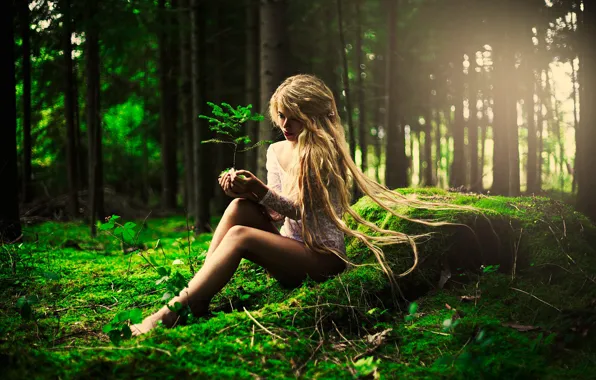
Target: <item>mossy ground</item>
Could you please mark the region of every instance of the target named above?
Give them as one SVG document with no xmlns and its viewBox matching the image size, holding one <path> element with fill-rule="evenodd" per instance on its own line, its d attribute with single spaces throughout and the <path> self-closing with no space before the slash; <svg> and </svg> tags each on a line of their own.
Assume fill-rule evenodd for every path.
<svg viewBox="0 0 596 380">
<path fill-rule="evenodd" d="M 211 234 L 200 235 L 193 243 L 190 257 L 185 243 L 188 237 L 185 218 L 147 219 L 137 239 L 142 250 L 124 254 L 122 245 L 105 233 L 92 241 L 82 223 L 45 223 L 25 228 L 28 240 L 20 246 L 0 246 L 0 363 L 4 378 L 186 378 L 190 377 L 245 378 L 346 378 L 357 377 L 406 378 L 507 378 L 588 379 L 596 377 L 596 228 L 586 218 L 562 204 L 541 197 L 511 198 L 456 194 L 437 190 L 407 190 L 401 192 L 428 200 L 476 206 L 484 213 L 401 209 L 410 217 L 442 219 L 471 226 L 430 228 L 393 218 L 365 197 L 352 207 L 361 215 L 379 225 L 412 234 L 433 231 L 433 236 L 419 246 L 422 259 L 418 270 L 398 282 L 405 299 L 392 297 L 386 277 L 372 266 L 356 267 L 325 283 L 306 282 L 298 289 L 285 289 L 254 264 L 244 261 L 234 278 L 214 300 L 211 314 L 172 329 L 158 328 L 149 334 L 114 346 L 102 329 L 120 311 L 139 307 L 145 316 L 161 307 L 164 287 L 156 284 L 159 275 L 139 256 L 140 252 L 168 265 L 178 258 L 185 264 L 172 266 L 190 279 L 189 261 L 197 268 L 202 262 L 199 252 L 208 248 Z M 412 264 L 410 247 L 384 247 L 395 273 Z M 349 257 L 356 263 L 372 262 L 360 242 L 347 239 Z M 34 301 L 30 320 L 16 305 L 23 296 Z"/>
</svg>

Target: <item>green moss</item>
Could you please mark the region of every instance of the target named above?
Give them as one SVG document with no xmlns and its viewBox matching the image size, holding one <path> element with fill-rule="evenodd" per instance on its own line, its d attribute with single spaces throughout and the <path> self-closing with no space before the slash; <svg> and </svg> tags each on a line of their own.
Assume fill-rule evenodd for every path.
<svg viewBox="0 0 596 380">
<path fill-rule="evenodd" d="M 410 234 L 434 232 L 428 241 L 419 243 L 420 264 L 413 274 L 398 280 L 402 296 L 394 297 L 385 275 L 373 266 L 358 266 L 320 285 L 309 280 L 297 289 L 284 289 L 257 265 L 244 261 L 233 279 L 214 300 L 211 314 L 173 329 L 158 328 L 146 336 L 122 342 L 121 347 L 113 347 L 101 329 L 120 311 L 139 306 L 146 315 L 158 309 L 164 289 L 155 283 L 159 277 L 137 253 L 142 252 L 168 265 L 177 258 L 185 263 L 174 267 L 190 280 L 189 258 L 198 266 L 203 262 L 199 252 L 208 248 L 211 234 L 199 235 L 188 247 L 185 218 L 148 219 L 139 235 L 139 251 L 124 253 L 126 248 L 106 234 L 92 240 L 87 237 L 87 228 L 79 223 L 46 223 L 26 228 L 28 239 L 22 246 L 0 247 L 0 308 L 0 360 L 6 378 L 42 378 L 203 377 L 236 378 L 267 377 L 348 378 L 367 371 L 377 371 L 382 377 L 435 378 L 588 378 L 595 369 L 596 293 L 595 227 L 589 220 L 561 203 L 538 197 L 508 198 L 449 193 L 438 189 L 399 189 L 403 194 L 431 201 L 475 206 L 483 213 L 402 208 L 398 212 L 410 217 L 446 220 L 467 225 L 431 228 L 395 218 L 364 197 L 352 208 L 370 222 Z M 412 265 L 412 248 L 402 245 L 383 248 L 395 273 Z M 347 237 L 348 257 L 359 263 L 375 262 L 362 244 Z M 21 296 L 34 297 L 33 321 L 23 319 L 15 305 Z M 381 361 L 365 371 L 356 359 L 371 356 Z M 417 313 L 405 321 L 410 300 L 418 304 Z M 485 273 L 480 266 L 499 265 L 496 273 Z M 244 309 L 269 331 L 265 332 L 249 318 Z M 450 275 L 443 288 L 438 288 L 439 278 Z M 384 338 L 376 342 L 370 336 L 385 331 Z M 349 215 L 345 218 L 350 226 L 357 227 Z M 450 328 L 443 327 L 446 320 L 453 321 Z"/>
</svg>

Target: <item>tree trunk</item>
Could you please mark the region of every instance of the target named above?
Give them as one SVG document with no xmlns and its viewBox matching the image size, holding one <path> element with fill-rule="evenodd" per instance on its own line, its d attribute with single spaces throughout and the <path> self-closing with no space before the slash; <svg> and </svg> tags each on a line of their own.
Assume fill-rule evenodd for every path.
<svg viewBox="0 0 596 380">
<path fill-rule="evenodd" d="M 454 62 L 454 76 L 453 80 L 456 93 L 454 99 L 456 100 L 455 105 L 455 118 L 453 126 L 453 140 L 454 144 L 453 151 L 453 158 L 449 180 L 450 187 L 458 188 L 465 185 L 466 180 L 466 164 L 464 156 L 465 147 L 464 146 L 465 125 L 464 114 L 464 85 L 465 77 L 463 71 L 461 57 Z"/>
<path fill-rule="evenodd" d="M 22 174 L 22 202 L 30 202 L 32 198 L 31 179 L 32 175 L 31 158 L 32 152 L 31 129 L 31 71 L 30 24 L 30 17 L 29 13 L 28 0 L 18 0 L 21 27 L 22 49 L 23 99 L 23 151 Z"/>
<path fill-rule="evenodd" d="M 526 69 L 527 82 L 526 83 L 526 98 L 524 103 L 526 112 L 528 133 L 528 147 L 527 170 L 527 193 L 530 194 L 538 193 L 537 180 L 537 131 L 534 108 L 535 108 L 534 96 L 535 76 L 533 70 L 528 61 Z"/>
<path fill-rule="evenodd" d="M 403 128 L 404 124 L 400 114 L 399 83 L 397 72 L 399 69 L 399 57 L 397 43 L 397 15 L 400 1 L 387 0 L 388 4 L 386 5 L 388 21 L 388 39 L 387 52 L 385 56 L 386 60 L 386 80 L 388 84 L 387 91 L 386 118 L 385 127 L 386 125 L 386 171 L 385 178 L 387 187 L 391 189 L 408 186 L 408 178 L 407 176 L 408 164 L 405 152 L 405 136 Z"/>
<path fill-rule="evenodd" d="M 365 90 L 364 77 L 366 74 L 364 64 L 365 66 L 365 53 L 363 49 L 362 42 L 364 37 L 362 31 L 362 11 L 361 9 L 363 0 L 357 0 L 355 3 L 355 10 L 357 19 L 356 56 L 356 69 L 358 88 L 358 107 L 359 111 L 358 116 L 359 120 L 358 135 L 358 142 L 360 147 L 362 158 L 361 168 L 362 172 L 366 174 L 367 170 L 367 166 L 368 153 L 367 149 L 369 129 L 368 129 L 366 121 Z"/>
<path fill-rule="evenodd" d="M 519 128 L 517 122 L 517 101 L 519 73 L 512 62 L 510 67 L 513 74 L 509 76 L 508 85 L 508 101 L 507 105 L 508 109 L 508 122 L 507 122 L 509 138 L 509 151 L 510 169 L 509 196 L 520 196 L 520 164 L 519 141 Z"/>
<path fill-rule="evenodd" d="M 217 178 L 220 171 L 226 168 L 234 166 L 236 170 L 245 168 L 243 163 L 244 159 L 244 153 L 237 154 L 235 164 L 233 161 L 231 145 L 227 144 L 209 144 L 209 148 L 213 151 L 215 160 L 217 161 L 217 165 L 211 166 L 212 172 L 212 178 Z M 222 52 L 222 42 L 213 38 L 210 42 L 212 45 L 212 51 L 213 59 L 216 64 L 210 72 L 210 76 L 213 80 L 212 87 L 212 96 L 216 103 L 220 103 L 224 101 L 222 94 L 223 88 L 223 77 L 222 66 L 218 63 L 223 61 Z M 214 210 L 216 214 L 223 215 L 231 199 L 222 191 L 218 181 L 213 181 L 210 198 L 214 200 Z M 222 29 L 226 23 L 223 17 L 225 10 L 219 2 L 213 5 L 215 14 L 213 15 L 214 25 L 213 34 Z"/>
<path fill-rule="evenodd" d="M 97 0 L 90 0 L 87 5 L 88 16 L 87 23 L 86 57 L 87 77 L 87 103 L 86 107 L 87 115 L 88 140 L 89 152 L 89 171 L 88 206 L 89 210 L 91 235 L 96 236 L 96 221 L 103 216 L 103 179 L 101 134 L 100 97 L 100 74 L 99 51 L 99 41 L 97 19 Z"/>
<path fill-rule="evenodd" d="M 260 108 L 263 115 L 268 115 L 269 100 L 275 90 L 285 78 L 287 72 L 286 65 L 287 63 L 285 58 L 289 55 L 289 50 L 287 46 L 287 23 L 285 19 L 286 7 L 286 0 L 261 0 L 260 5 L 260 43 L 261 47 L 260 52 Z M 262 179 L 266 178 L 266 145 L 255 149 L 255 153 L 258 154 L 258 158 L 257 177 Z M 275 140 L 270 123 L 267 118 L 259 125 L 259 140 Z M 281 140 L 283 137 L 276 139 Z"/>
<path fill-rule="evenodd" d="M 336 34 L 337 29 L 334 26 L 335 5 L 332 1 L 328 1 L 325 8 L 323 21 L 326 29 L 325 43 L 321 43 L 321 48 L 323 51 L 319 52 L 325 59 L 325 63 L 323 73 L 323 79 L 332 92 L 333 93 L 336 104 L 340 101 L 340 94 L 338 84 L 339 83 L 337 69 L 339 62 L 341 51 L 337 43 L 338 37 Z M 337 105 L 338 111 L 340 118 L 344 119 L 343 108 Z"/>
<path fill-rule="evenodd" d="M 69 200 L 69 205 L 68 210 L 74 219 L 78 214 L 77 177 L 77 163 L 76 140 L 74 113 L 75 103 L 73 87 L 76 86 L 73 74 L 72 49 L 71 38 L 72 32 L 71 19 L 70 0 L 62 0 L 63 26 L 63 40 L 65 88 L 65 116 L 67 128 L 67 144 L 66 148 L 67 158 L 67 172 Z"/>
<path fill-rule="evenodd" d="M 141 200 L 146 207 L 149 203 L 149 199 L 150 195 L 149 190 L 149 149 L 148 145 L 149 135 L 149 112 L 148 108 L 149 90 L 149 75 L 148 61 L 150 53 L 149 47 L 145 47 L 144 63 L 143 102 L 144 109 L 143 110 L 142 139 L 142 181 Z"/>
<path fill-rule="evenodd" d="M 494 93 L 494 105 L 493 129 L 494 148 L 493 159 L 493 178 L 492 193 L 500 195 L 508 195 L 510 190 L 509 186 L 510 182 L 510 168 L 508 123 L 510 119 L 508 115 L 510 111 L 508 87 L 507 82 L 511 79 L 507 78 L 511 71 L 512 63 L 507 50 L 504 51 L 495 49 L 496 59 L 494 65 L 494 79 L 493 83 Z"/>
<path fill-rule="evenodd" d="M 19 217 L 18 196 L 17 152 L 16 131 L 17 127 L 15 81 L 14 27 L 13 21 L 15 12 L 13 2 L 9 2 L 3 7 L 1 27 L 0 46 L 2 46 L 1 71 L 2 79 L 0 83 L 3 102 L 4 115 L 3 126 L 0 130 L 0 166 L 2 170 L 3 186 L 0 186 L 0 243 L 15 242 L 21 235 L 21 229 Z"/>
<path fill-rule="evenodd" d="M 350 156 L 355 163 L 355 151 L 356 145 L 353 118 L 353 109 L 351 101 L 351 96 L 348 73 L 348 64 L 346 50 L 346 44 L 344 34 L 343 19 L 342 0 L 337 0 L 337 9 L 339 29 L 340 49 L 343 70 L 342 71 L 342 78 L 345 97 L 345 102 L 347 117 L 349 141 Z M 354 186 L 353 192 L 354 198 L 352 199 L 356 200 L 356 186 Z"/>
<path fill-rule="evenodd" d="M 252 106 L 253 111 L 257 111 L 260 109 L 259 104 L 259 91 L 258 87 L 259 79 L 259 30 L 258 26 L 259 18 L 259 9 L 257 0 L 245 0 L 246 15 L 245 16 L 246 27 L 245 42 L 245 103 Z M 253 149 L 246 152 L 245 167 L 251 172 L 256 173 L 258 160 L 258 149 Z M 257 142 L 259 138 L 259 123 L 250 121 L 247 125 L 248 134 L 252 142 L 248 146 Z"/>
<path fill-rule="evenodd" d="M 441 141 L 441 113 L 438 109 L 434 111 L 436 113 L 435 117 L 436 123 L 435 136 L 435 184 L 440 187 L 442 186 L 442 183 L 440 175 L 441 162 L 442 158 Z"/>
<path fill-rule="evenodd" d="M 478 117 L 478 111 L 477 107 L 479 90 L 480 78 L 481 74 L 474 71 L 470 68 L 468 76 L 470 78 L 469 99 L 469 113 L 468 136 L 469 159 L 470 167 L 470 190 L 473 192 L 479 192 L 481 188 L 481 180 L 479 168 L 478 133 L 479 127 L 482 117 Z"/>
<path fill-rule="evenodd" d="M 429 104 L 426 108 L 424 131 L 424 155 L 423 153 L 424 158 L 423 167 L 420 168 L 423 173 L 423 181 L 424 186 L 434 186 L 433 175 L 432 145 L 432 123 L 431 125 L 432 117 L 432 110 L 430 107 L 430 98 L 429 100 Z"/>
<path fill-rule="evenodd" d="M 576 151 L 578 145 L 580 145 L 578 130 L 579 128 L 578 111 L 578 98 L 579 96 L 577 86 L 578 81 L 577 74 L 577 70 L 575 64 L 575 60 L 573 59 L 571 60 L 572 70 L 572 77 L 573 93 L 572 91 L 573 101 L 574 125 L 575 137 Z M 572 176 L 573 176 L 572 183 L 572 193 L 576 193 L 577 183 L 577 177 L 578 165 L 579 163 L 577 157 L 575 157 Z"/>
<path fill-rule="evenodd" d="M 170 54 L 168 43 L 169 37 L 167 32 L 170 19 L 167 13 L 165 0 L 158 0 L 158 10 L 159 30 L 158 34 L 159 56 L 159 74 L 160 96 L 160 129 L 161 151 L 162 173 L 162 207 L 165 209 L 174 209 L 176 206 L 176 157 L 175 142 L 176 126 L 174 122 L 170 108 L 170 100 L 172 93 L 172 88 L 170 80 L 171 69 Z"/>
<path fill-rule="evenodd" d="M 194 210 L 194 191 L 195 183 L 194 179 L 193 150 L 193 114 L 192 81 L 191 48 L 190 39 L 191 39 L 190 16 L 190 0 L 183 0 L 180 2 L 179 15 L 180 19 L 179 23 L 180 29 L 180 62 L 181 84 L 181 126 L 184 138 L 183 140 L 184 160 L 184 202 L 187 215 Z"/>
<path fill-rule="evenodd" d="M 596 56 L 592 44 L 593 37 L 596 33 L 596 6 L 592 3 L 584 2 L 584 11 L 582 15 L 583 20 L 579 23 L 581 40 L 580 73 L 581 97 L 584 107 L 580 106 L 580 117 L 579 140 L 581 144 L 578 148 L 578 156 L 581 160 L 578 166 L 578 178 L 577 209 L 585 214 L 596 221 L 596 198 L 593 194 L 596 187 L 596 177 L 593 172 L 596 167 L 596 154 L 590 154 L 596 144 L 596 117 L 595 113 L 596 95 L 596 75 L 593 70 L 596 66 Z"/>
<path fill-rule="evenodd" d="M 193 149 L 195 188 L 194 210 L 195 222 L 195 233 L 198 234 L 211 231 L 210 224 L 209 195 L 209 188 L 212 183 L 213 178 L 205 178 L 202 174 L 211 172 L 207 146 L 201 143 L 206 132 L 204 128 L 204 123 L 196 116 L 202 113 L 202 109 L 201 105 L 204 99 L 204 81 L 205 71 L 204 56 L 205 41 L 204 24 L 205 20 L 200 5 L 200 0 L 191 0 L 191 52 L 193 115 L 192 121 L 193 125 L 194 148 Z"/>
</svg>

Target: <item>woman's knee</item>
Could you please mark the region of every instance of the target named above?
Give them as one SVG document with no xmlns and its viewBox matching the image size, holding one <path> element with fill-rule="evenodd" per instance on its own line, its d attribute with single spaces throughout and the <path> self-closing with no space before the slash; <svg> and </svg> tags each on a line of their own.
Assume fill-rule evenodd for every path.
<svg viewBox="0 0 596 380">
<path fill-rule="evenodd" d="M 249 237 L 251 228 L 243 225 L 234 225 L 228 230 L 224 239 L 233 240 L 237 243 L 246 243 Z"/>
</svg>

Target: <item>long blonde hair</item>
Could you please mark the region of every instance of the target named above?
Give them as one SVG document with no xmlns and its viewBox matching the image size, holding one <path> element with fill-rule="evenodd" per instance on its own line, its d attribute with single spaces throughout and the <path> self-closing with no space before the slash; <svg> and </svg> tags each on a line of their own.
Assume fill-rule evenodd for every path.
<svg viewBox="0 0 596 380">
<path fill-rule="evenodd" d="M 430 234 L 410 235 L 397 231 L 384 229 L 364 219 L 351 208 L 351 187 L 355 182 L 364 194 L 368 196 L 381 207 L 395 216 L 410 221 L 432 226 L 439 226 L 455 223 L 437 222 L 414 219 L 398 213 L 393 209 L 402 206 L 421 208 L 460 209 L 474 209 L 469 207 L 421 201 L 417 199 L 409 198 L 378 183 L 364 175 L 352 160 L 332 91 L 318 78 L 312 75 L 299 74 L 288 78 L 277 89 L 270 99 L 269 112 L 271 119 L 278 128 L 282 124 L 278 115 L 281 111 L 287 119 L 296 119 L 303 123 L 303 128 L 298 137 L 297 152 L 291 165 L 291 185 L 282 187 L 284 191 L 290 193 L 300 207 L 302 226 L 302 234 L 305 244 L 312 250 L 335 254 L 348 263 L 354 265 L 340 252 L 321 243 L 314 233 L 318 228 L 320 215 L 307 213 L 307 210 L 321 210 L 345 234 L 361 241 L 373 252 L 383 272 L 387 274 L 392 286 L 396 285 L 395 277 L 380 246 L 407 243 L 412 247 L 414 262 L 410 268 L 396 277 L 402 277 L 412 272 L 418 264 L 418 253 L 416 241 Z M 374 236 L 349 228 L 342 218 L 345 211 L 359 223 L 382 235 Z M 340 210 L 334 209 L 333 202 L 339 202 Z"/>
</svg>

